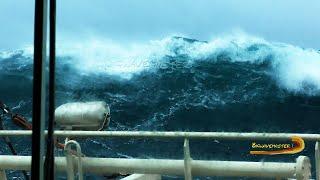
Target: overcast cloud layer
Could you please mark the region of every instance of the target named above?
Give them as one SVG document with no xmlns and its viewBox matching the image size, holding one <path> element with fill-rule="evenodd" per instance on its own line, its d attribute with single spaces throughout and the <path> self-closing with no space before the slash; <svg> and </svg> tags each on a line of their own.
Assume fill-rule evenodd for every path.
<svg viewBox="0 0 320 180">
<path fill-rule="evenodd" d="M 262 37 L 268 40 L 284 42 L 294 44 L 303 47 L 308 47 L 320 49 L 320 28 L 319 17 L 320 1 L 318 0 L 240 0 L 58 0 L 57 17 L 58 39 L 60 41 L 85 38 L 88 37 L 100 37 L 123 43 L 144 41 L 164 38 L 173 34 L 178 34 L 202 40 L 207 40 L 222 34 L 227 34 L 235 30 L 241 30 L 249 34 Z M 33 43 L 33 26 L 34 0 L 0 0 L 0 20 L 1 24 L 0 33 L 0 49 L 14 49 Z"/>
</svg>

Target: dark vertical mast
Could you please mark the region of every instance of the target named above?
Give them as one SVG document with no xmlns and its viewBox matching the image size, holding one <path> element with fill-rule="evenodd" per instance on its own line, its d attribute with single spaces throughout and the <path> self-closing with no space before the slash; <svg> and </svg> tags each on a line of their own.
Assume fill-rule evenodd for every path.
<svg viewBox="0 0 320 180">
<path fill-rule="evenodd" d="M 44 134 L 45 112 L 45 75 L 46 43 L 47 13 L 47 0 L 35 0 L 35 10 L 34 33 L 34 56 L 33 89 L 33 100 L 32 123 L 33 127 L 32 134 L 32 161 L 31 174 L 32 180 L 43 180 L 43 168 L 44 146 Z"/>
<path fill-rule="evenodd" d="M 55 53 L 56 31 L 56 0 L 50 0 L 50 7 L 49 22 L 50 26 L 49 39 L 49 61 L 50 59 L 49 66 L 49 111 L 48 128 L 47 143 L 47 147 L 45 163 L 45 179 L 48 180 L 54 180 L 54 141 L 53 137 L 54 127 L 54 122 L 55 100 L 55 57 L 56 51 Z"/>
</svg>

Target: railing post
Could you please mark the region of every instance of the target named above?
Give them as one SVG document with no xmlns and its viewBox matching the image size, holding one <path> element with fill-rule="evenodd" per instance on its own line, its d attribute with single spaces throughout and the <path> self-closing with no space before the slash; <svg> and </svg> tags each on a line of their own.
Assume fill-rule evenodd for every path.
<svg viewBox="0 0 320 180">
<path fill-rule="evenodd" d="M 191 159 L 190 155 L 189 140 L 187 139 L 185 139 L 184 144 L 184 169 L 185 179 L 188 180 L 192 180 L 192 174 L 191 163 L 192 159 Z"/>
<path fill-rule="evenodd" d="M 5 170 L 0 170 L 0 179 L 3 180 L 7 180 L 7 179 L 6 175 Z"/>
<path fill-rule="evenodd" d="M 316 176 L 316 180 L 320 180 L 320 168 L 319 170 L 320 166 L 320 153 L 319 142 L 317 141 L 315 145 L 315 164 Z"/>
<path fill-rule="evenodd" d="M 311 176 L 311 168 L 310 159 L 306 156 L 299 156 L 296 161 L 297 161 L 297 164 L 295 170 L 296 170 L 295 174 L 296 180 L 309 180 L 309 179 Z"/>
</svg>

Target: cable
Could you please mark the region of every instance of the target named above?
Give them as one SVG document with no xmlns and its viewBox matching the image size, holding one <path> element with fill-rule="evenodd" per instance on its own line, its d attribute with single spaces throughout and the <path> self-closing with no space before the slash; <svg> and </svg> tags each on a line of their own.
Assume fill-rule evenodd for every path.
<svg viewBox="0 0 320 180">
<path fill-rule="evenodd" d="M 5 136 L 7 137 L 3 137 L 3 139 L 5 143 L 9 148 L 12 154 L 14 155 L 18 155 L 9 137 Z M 5 130 L 5 129 L 1 115 L 2 115 L 1 113 L 0 118 L 0 130 Z M 22 172 L 26 180 L 29 180 L 29 177 L 26 171 L 23 170 Z M 3 106 L 3 102 L 2 104 L 0 100 L 0 109 L 4 110 L 2 111 L 5 112 L 2 105 L 1 107 L 1 103 Z M 6 114 L 12 115 L 8 113 L 11 111 L 7 108 L 7 110 L 8 110 Z"/>
</svg>

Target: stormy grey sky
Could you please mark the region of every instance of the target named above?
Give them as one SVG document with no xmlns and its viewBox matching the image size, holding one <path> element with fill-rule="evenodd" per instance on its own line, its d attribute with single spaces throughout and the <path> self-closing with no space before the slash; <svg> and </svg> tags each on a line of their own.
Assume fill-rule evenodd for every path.
<svg viewBox="0 0 320 180">
<path fill-rule="evenodd" d="M 79 39 L 93 36 L 106 38 L 123 43 L 132 42 L 137 42 L 164 38 L 173 34 L 182 34 L 189 37 L 203 40 L 207 40 L 215 36 L 222 34 L 227 34 L 235 30 L 241 30 L 249 34 L 259 36 L 269 40 L 289 43 L 305 47 L 320 49 L 320 25 L 319 20 L 320 0 L 284 0 L 57 0 L 58 5 L 57 12 L 57 21 L 58 39 L 63 40 Z M 0 49 L 14 49 L 33 42 L 33 24 L 34 0 L 0 0 L 0 20 L 1 24 L 0 33 Z"/>
</svg>

